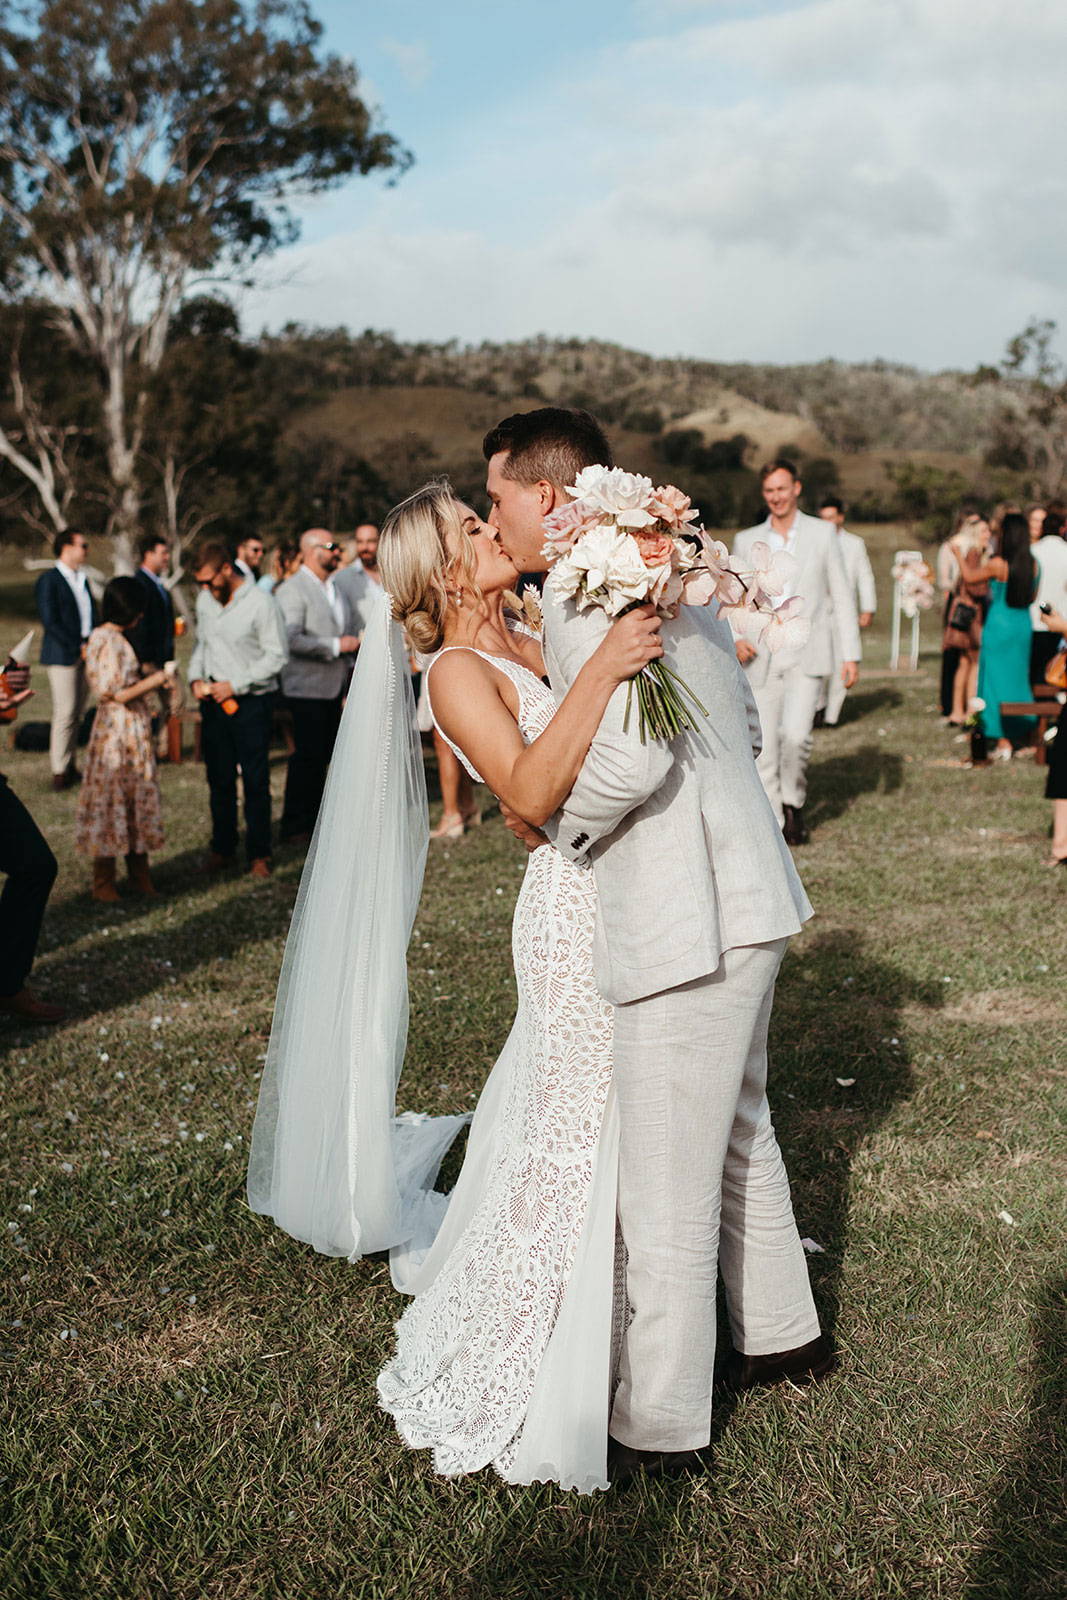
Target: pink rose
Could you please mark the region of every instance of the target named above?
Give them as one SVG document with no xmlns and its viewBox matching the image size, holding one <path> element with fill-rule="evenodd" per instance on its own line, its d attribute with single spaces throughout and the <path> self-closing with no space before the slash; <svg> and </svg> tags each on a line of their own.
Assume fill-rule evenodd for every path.
<svg viewBox="0 0 1067 1600">
<path fill-rule="evenodd" d="M 683 528 L 699 514 L 692 506 L 690 498 L 673 485 L 666 485 L 655 489 L 650 508 L 656 516 L 673 527 Z"/>
<path fill-rule="evenodd" d="M 600 514 L 587 503 L 581 500 L 574 500 L 561 505 L 544 519 L 548 544 L 552 546 L 557 554 L 569 550 L 578 538 L 599 522 Z"/>
<path fill-rule="evenodd" d="M 658 568 L 672 561 L 675 549 L 674 542 L 669 535 L 639 529 L 630 534 L 640 551 L 644 564 L 650 568 Z"/>
</svg>

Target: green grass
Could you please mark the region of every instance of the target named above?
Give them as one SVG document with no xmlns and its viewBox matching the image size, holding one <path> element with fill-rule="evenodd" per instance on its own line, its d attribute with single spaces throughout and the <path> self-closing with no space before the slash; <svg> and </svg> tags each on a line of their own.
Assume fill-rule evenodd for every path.
<svg viewBox="0 0 1067 1600">
<path fill-rule="evenodd" d="M 486 1475 L 450 1483 L 434 1478 L 424 1455 L 407 1455 L 375 1405 L 373 1381 L 401 1305 L 380 1259 L 351 1266 L 315 1256 L 248 1212 L 243 1196 L 245 1154 L 280 954 L 301 861 L 283 853 L 273 882 L 203 882 L 194 867 L 206 839 L 203 769 L 164 770 L 168 846 L 158 862 L 159 902 L 95 906 L 72 848 L 73 797 L 49 792 L 45 756 L 4 755 L 3 766 L 51 839 L 62 863 L 35 978 L 42 992 L 70 1002 L 71 1022 L 44 1034 L 0 1022 L 6 1243 L 3 1597 L 234 1600 L 265 1596 L 614 1600 L 789 1597 L 1060 1597 L 1067 1587 L 1063 1413 L 1064 876 L 1043 871 L 1049 811 L 1032 762 L 969 772 L 936 716 L 936 625 L 918 676 L 887 674 L 884 619 L 841 728 L 817 736 L 809 811 L 814 837 L 798 858 L 818 915 L 788 955 L 774 1022 L 774 1101 L 801 1229 L 825 1249 L 810 1258 L 816 1298 L 843 1351 L 839 1375 L 818 1390 L 754 1394 L 716 1412 L 714 1466 L 705 1478 L 576 1499 L 546 1486 L 516 1491 Z M 434 848 L 412 958 L 412 1032 L 403 1104 L 431 1111 L 470 1106 L 505 1035 L 513 1003 L 508 924 L 523 861 L 497 817 L 453 847 Z M 19 633 L 26 589 L 0 592 L 0 639 Z M 885 596 L 889 550 L 911 540 L 889 528 L 871 536 Z"/>
</svg>

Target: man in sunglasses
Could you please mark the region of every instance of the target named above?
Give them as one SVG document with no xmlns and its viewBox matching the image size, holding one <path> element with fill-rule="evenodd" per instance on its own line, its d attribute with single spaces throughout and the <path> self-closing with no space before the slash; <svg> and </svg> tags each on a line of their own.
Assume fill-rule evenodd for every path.
<svg viewBox="0 0 1067 1600">
<path fill-rule="evenodd" d="M 289 661 L 281 676 L 282 692 L 293 719 L 294 751 L 289 760 L 281 827 L 282 839 L 307 844 L 315 825 L 352 667 L 359 642 L 350 599 L 338 589 L 333 577 L 341 561 L 341 548 L 325 530 L 311 529 L 303 534 L 299 545 L 304 564 L 278 590 L 277 599 L 288 633 Z"/>
</svg>

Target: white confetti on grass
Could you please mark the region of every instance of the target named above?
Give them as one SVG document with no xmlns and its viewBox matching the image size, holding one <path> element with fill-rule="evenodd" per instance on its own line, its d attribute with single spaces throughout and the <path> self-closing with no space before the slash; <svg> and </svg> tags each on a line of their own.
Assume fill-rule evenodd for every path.
<svg viewBox="0 0 1067 1600">
<path fill-rule="evenodd" d="M 817 1253 L 825 1253 L 824 1247 L 809 1237 L 803 1237 L 801 1241 L 802 1246 L 806 1252 L 810 1254 Z"/>
<path fill-rule="evenodd" d="M 1009 1226 L 1016 1226 L 1015 1220 L 1012 1214 L 1004 1208 L 998 1212 L 998 1219 Z"/>
</svg>

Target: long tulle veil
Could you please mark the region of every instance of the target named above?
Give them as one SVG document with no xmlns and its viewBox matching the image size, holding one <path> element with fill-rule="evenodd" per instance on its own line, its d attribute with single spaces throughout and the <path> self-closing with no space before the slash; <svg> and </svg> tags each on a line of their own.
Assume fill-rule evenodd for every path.
<svg viewBox="0 0 1067 1600">
<path fill-rule="evenodd" d="M 318 821 L 303 873 L 282 963 L 272 1028 L 251 1142 L 248 1181 L 249 1206 L 322 1253 L 356 1259 L 369 1252 L 394 1249 L 405 1268 L 430 1245 L 446 1203 L 432 1188 L 442 1156 L 466 1118 L 397 1117 L 394 1102 L 406 1047 L 408 1016 L 406 953 L 421 891 L 428 841 L 426 789 L 403 638 L 383 596 L 368 623 L 342 718 Z"/>
</svg>

